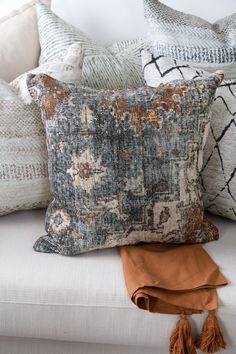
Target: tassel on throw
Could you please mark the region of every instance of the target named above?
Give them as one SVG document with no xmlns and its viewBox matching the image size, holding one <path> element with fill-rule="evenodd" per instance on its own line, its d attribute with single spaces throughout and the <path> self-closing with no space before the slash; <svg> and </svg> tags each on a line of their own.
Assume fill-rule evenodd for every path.
<svg viewBox="0 0 236 354">
<path fill-rule="evenodd" d="M 216 316 L 215 311 L 209 311 L 208 315 L 203 326 L 202 331 L 200 335 L 195 344 L 197 348 L 198 348 L 204 353 L 211 353 L 209 354 L 215 353 L 221 350 L 226 348 L 226 344 L 223 337 L 218 320 Z"/>
<path fill-rule="evenodd" d="M 172 354 L 197 354 L 193 341 L 192 337 L 192 333 L 191 326 L 185 314 L 181 314 L 178 322 L 176 326 L 176 327 L 171 335 L 170 340 L 169 353 Z"/>
</svg>

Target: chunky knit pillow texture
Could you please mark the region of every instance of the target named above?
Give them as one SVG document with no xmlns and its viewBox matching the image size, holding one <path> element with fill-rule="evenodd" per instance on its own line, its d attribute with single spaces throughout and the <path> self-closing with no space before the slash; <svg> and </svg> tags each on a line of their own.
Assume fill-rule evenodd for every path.
<svg viewBox="0 0 236 354">
<path fill-rule="evenodd" d="M 86 86 L 99 89 L 102 88 L 125 88 L 131 86 L 143 85 L 143 81 L 140 50 L 148 47 L 143 40 L 129 40 L 114 43 L 107 47 L 100 46 L 95 43 L 82 32 L 78 29 L 70 25 L 53 13 L 48 7 L 41 3 L 38 3 L 37 8 L 39 35 L 41 47 L 41 51 L 40 62 L 41 64 L 61 56 L 70 44 L 77 42 L 81 44 L 85 54 L 84 59 L 82 83 Z"/>
<path fill-rule="evenodd" d="M 161 85 L 157 88 L 144 87 L 115 90 L 99 90 L 62 83 L 46 75 L 29 75 L 28 86 L 31 95 L 41 109 L 46 128 L 47 143 L 49 158 L 49 176 L 53 199 L 47 210 L 46 221 L 46 235 L 37 240 L 34 247 L 36 251 L 57 253 L 65 255 L 76 255 L 87 251 L 142 242 L 185 243 L 207 242 L 218 238 L 218 232 L 214 225 L 205 217 L 201 198 L 199 176 L 202 165 L 203 147 L 209 125 L 209 113 L 216 89 L 219 85 L 222 78 L 216 75 L 207 78 L 189 81 L 181 80 Z"/>
<path fill-rule="evenodd" d="M 31 98 L 27 90 L 26 81 L 27 74 L 24 74 L 10 84 L 0 80 L 0 215 L 6 214 L 18 210 L 47 207 L 51 199 L 48 177 L 47 160 L 47 153 L 45 137 L 45 130 L 42 122 L 40 109 Z M 66 57 L 60 61 L 57 61 L 45 64 L 31 71 L 33 73 L 45 72 L 59 79 L 70 82 L 78 82 L 81 77 L 81 66 L 82 56 L 81 47 L 72 46 L 68 50 Z"/>
<path fill-rule="evenodd" d="M 155 56 L 161 55 L 188 62 L 190 62 L 198 68 L 212 72 L 219 70 L 224 70 L 226 79 L 236 79 L 236 13 L 222 19 L 212 24 L 198 17 L 177 11 L 169 7 L 157 0 L 144 0 L 144 6 L 145 16 L 148 27 L 148 40 L 151 51 Z"/>
<path fill-rule="evenodd" d="M 213 213 L 221 215 L 231 219 L 236 220 L 236 123 L 235 119 L 236 109 L 236 80 L 226 80 L 217 88 L 211 112 L 211 125 L 209 135 L 204 148 L 204 159 L 203 168 L 201 173 L 204 207 Z M 209 76 L 208 72 L 196 69 L 183 62 L 161 56 L 156 57 L 147 51 L 142 51 L 142 58 L 144 77 L 147 85 L 156 87 L 162 83 L 167 83 L 172 80 L 185 79 L 196 79 Z"/>
</svg>

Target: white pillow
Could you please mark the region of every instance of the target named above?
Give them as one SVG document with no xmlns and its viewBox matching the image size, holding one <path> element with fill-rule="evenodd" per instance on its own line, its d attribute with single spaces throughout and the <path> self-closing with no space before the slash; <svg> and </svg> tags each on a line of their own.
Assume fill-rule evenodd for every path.
<svg viewBox="0 0 236 354">
<path fill-rule="evenodd" d="M 214 213 L 236 220 L 236 124 L 235 120 L 236 104 L 236 80 L 223 81 L 217 89 L 215 99 L 212 108 L 211 126 L 209 134 L 204 150 L 204 160 L 203 169 L 201 174 L 203 191 L 203 199 L 205 208 Z M 155 87 L 162 83 L 166 83 L 173 80 L 180 79 L 193 79 L 202 76 L 209 76 L 208 72 L 191 67 L 186 63 L 171 58 L 167 58 L 160 55 L 156 57 L 147 51 L 142 51 L 142 62 L 144 77 L 147 85 Z"/>
<path fill-rule="evenodd" d="M 18 78 L 10 84 L 0 80 L 0 180 L 0 215 L 6 214 L 16 210 L 39 208 L 47 206 L 51 199 L 48 179 L 47 162 L 47 153 L 44 127 L 41 118 L 41 113 L 38 107 L 31 99 L 26 88 L 26 83 L 27 73 Z M 76 44 L 69 48 L 66 57 L 61 60 L 45 64 L 31 71 L 32 74 L 41 73 L 46 73 L 65 82 L 69 82 L 78 84 L 81 79 L 81 71 L 83 56 L 80 46 Z"/>
<path fill-rule="evenodd" d="M 14 79 L 19 75 L 29 70 L 38 66 L 38 61 L 40 52 L 40 48 L 38 35 L 37 20 L 35 10 L 35 5 L 36 1 L 32 1 L 22 6 L 20 9 L 0 19 L 0 78 L 8 82 Z M 49 0 L 43 0 L 48 6 L 51 1 Z"/>
</svg>

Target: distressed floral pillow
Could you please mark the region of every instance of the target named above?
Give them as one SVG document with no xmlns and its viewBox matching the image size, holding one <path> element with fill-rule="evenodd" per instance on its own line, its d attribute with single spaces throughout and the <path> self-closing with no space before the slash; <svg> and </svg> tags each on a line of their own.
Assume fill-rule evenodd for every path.
<svg viewBox="0 0 236 354">
<path fill-rule="evenodd" d="M 51 188 L 54 198 L 47 211 L 46 222 L 46 235 L 37 240 L 34 247 L 36 251 L 59 253 L 65 255 L 73 255 L 92 250 L 97 249 L 137 243 L 141 241 L 148 242 L 189 243 L 210 241 L 218 238 L 218 231 L 204 215 L 199 185 L 199 172 L 202 166 L 202 152 L 207 129 L 210 106 L 222 78 L 216 75 L 203 79 L 187 81 L 181 80 L 161 85 L 157 88 L 145 87 L 116 90 L 98 90 L 62 83 L 46 75 L 31 75 L 28 79 L 29 92 L 42 110 L 45 121 L 49 159 L 49 172 Z"/>
</svg>

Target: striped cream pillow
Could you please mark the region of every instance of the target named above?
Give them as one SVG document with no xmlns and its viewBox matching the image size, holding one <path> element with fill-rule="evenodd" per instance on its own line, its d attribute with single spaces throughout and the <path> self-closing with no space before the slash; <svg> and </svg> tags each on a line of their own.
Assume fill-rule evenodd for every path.
<svg viewBox="0 0 236 354">
<path fill-rule="evenodd" d="M 47 153 L 44 127 L 41 118 L 41 112 L 39 108 L 32 100 L 27 90 L 26 83 L 27 73 L 18 78 L 10 84 L 0 80 L 0 215 L 9 213 L 18 210 L 46 207 L 51 199 L 48 177 L 47 160 Z M 62 60 L 45 64 L 31 71 L 31 73 L 47 73 L 65 82 L 69 82 L 76 83 L 80 82 L 81 74 L 82 54 L 81 47 L 72 45 L 68 50 L 66 57 Z"/>
</svg>

